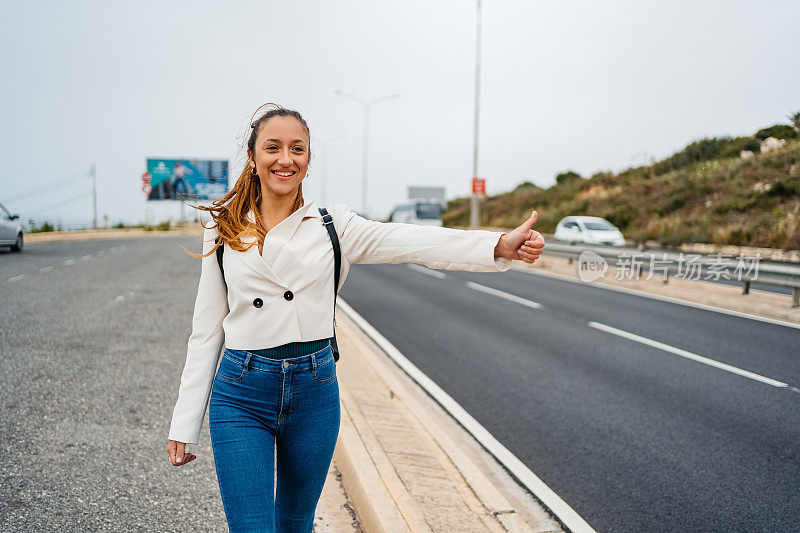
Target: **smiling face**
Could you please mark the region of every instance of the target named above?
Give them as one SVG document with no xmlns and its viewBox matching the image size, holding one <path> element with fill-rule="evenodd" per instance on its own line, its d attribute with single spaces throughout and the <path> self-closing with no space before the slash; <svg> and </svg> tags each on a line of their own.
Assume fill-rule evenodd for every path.
<svg viewBox="0 0 800 533">
<path fill-rule="evenodd" d="M 261 125 L 256 138 L 254 153 L 248 149 L 249 165 L 255 167 L 261 183 L 262 196 L 283 197 L 289 195 L 293 198 L 306 174 L 309 163 L 309 135 L 301 122 L 291 116 L 274 116 Z"/>
</svg>

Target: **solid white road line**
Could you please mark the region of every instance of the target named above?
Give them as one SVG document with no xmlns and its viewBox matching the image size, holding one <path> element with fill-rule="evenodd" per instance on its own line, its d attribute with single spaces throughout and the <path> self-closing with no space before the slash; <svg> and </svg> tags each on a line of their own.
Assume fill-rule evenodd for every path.
<svg viewBox="0 0 800 533">
<path fill-rule="evenodd" d="M 340 297 L 337 304 L 348 316 L 352 320 L 404 371 L 446 410 L 490 453 L 526 487 L 573 533 L 595 533 L 594 529 L 586 522 L 565 502 L 523 463 L 495 438 L 448 394 L 422 372 L 373 327 Z"/>
<path fill-rule="evenodd" d="M 24 275 L 19 275 L 8 279 L 9 282 L 15 282 L 20 280 L 24 278 Z"/>
<path fill-rule="evenodd" d="M 408 268 L 437 278 L 442 279 L 447 276 L 443 273 L 420 265 L 414 264 L 407 264 Z"/>
<path fill-rule="evenodd" d="M 777 387 L 788 387 L 788 384 L 711 359 L 704 357 L 682 349 L 675 347 L 597 322 L 588 322 L 589 326 L 631 340 L 663 350 L 688 359 L 730 372 L 736 374 Z"/>
<path fill-rule="evenodd" d="M 661 295 L 640 290 L 616 286 L 600 283 L 587 283 L 569 276 L 557 273 L 538 270 L 512 264 L 512 269 L 516 271 L 536 275 L 560 279 L 568 282 L 591 286 L 597 288 L 630 294 L 648 298 L 687 306 L 710 311 L 773 324 L 800 329 L 800 324 L 790 322 L 719 307 Z"/>
<path fill-rule="evenodd" d="M 44 273 L 50 271 L 54 269 L 54 266 L 49 266 L 41 268 L 39 270 L 40 273 Z"/>
<path fill-rule="evenodd" d="M 466 282 L 466 285 L 471 288 L 477 290 L 500 297 L 531 308 L 538 309 L 542 308 L 542 304 L 531 300 L 525 299 L 515 295 L 489 287 L 471 282 Z"/>
</svg>

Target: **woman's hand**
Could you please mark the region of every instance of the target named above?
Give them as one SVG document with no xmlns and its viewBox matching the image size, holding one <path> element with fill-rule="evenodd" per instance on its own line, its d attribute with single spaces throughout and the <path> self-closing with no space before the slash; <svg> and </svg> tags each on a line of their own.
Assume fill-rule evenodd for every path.
<svg viewBox="0 0 800 533">
<path fill-rule="evenodd" d="M 172 440 L 169 440 L 168 449 L 170 460 L 173 466 L 178 466 L 186 464 L 190 462 L 196 458 L 196 456 L 185 451 L 185 443 Z"/>
<path fill-rule="evenodd" d="M 532 229 L 538 217 L 538 213 L 533 211 L 531 217 L 520 226 L 510 232 L 503 235 L 499 240 L 494 251 L 495 258 L 502 257 L 514 260 L 514 259 L 521 260 L 527 263 L 533 263 L 540 255 L 545 245 L 544 237 L 538 232 Z"/>
</svg>

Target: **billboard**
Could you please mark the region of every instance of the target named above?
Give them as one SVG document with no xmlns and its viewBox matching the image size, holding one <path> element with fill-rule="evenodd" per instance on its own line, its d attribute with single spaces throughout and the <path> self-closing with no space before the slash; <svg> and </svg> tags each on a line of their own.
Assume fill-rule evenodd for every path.
<svg viewBox="0 0 800 533">
<path fill-rule="evenodd" d="M 225 195 L 228 191 L 228 161 L 216 160 L 147 158 L 147 171 L 149 178 L 150 191 L 147 197 L 148 201 L 155 200 L 206 200 L 213 201 Z"/>
</svg>

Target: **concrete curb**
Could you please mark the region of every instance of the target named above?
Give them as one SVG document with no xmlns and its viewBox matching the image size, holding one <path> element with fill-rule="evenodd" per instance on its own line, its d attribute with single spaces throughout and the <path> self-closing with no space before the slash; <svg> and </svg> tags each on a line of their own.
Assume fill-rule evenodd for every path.
<svg viewBox="0 0 800 533">
<path fill-rule="evenodd" d="M 398 469 L 382 446 L 382 438 L 371 425 L 364 416 L 345 385 L 339 388 L 342 405 L 342 420 L 339 439 L 334 456 L 342 474 L 342 480 L 364 531 L 434 531 L 421 510 L 404 482 L 408 476 Z M 427 409 L 415 399 L 415 394 L 425 394 L 421 391 L 412 391 L 397 379 L 388 365 L 393 365 L 363 331 L 345 313 L 340 313 L 337 330 L 344 356 L 358 349 L 361 364 L 367 364 L 389 389 L 398 407 L 411 422 L 418 442 L 430 444 L 449 467 L 461 490 L 469 493 L 468 499 L 474 502 L 471 512 L 486 522 L 488 526 L 480 531 L 525 531 L 542 532 L 561 531 L 543 508 L 536 518 L 540 523 L 534 528 L 521 519 L 507 499 L 448 435 Z"/>
<path fill-rule="evenodd" d="M 349 414 L 346 403 L 342 401 L 341 422 L 337 444 L 334 453 L 334 459 L 342 475 L 342 481 L 363 530 L 367 532 L 395 532 L 410 531 L 399 509 L 389 494 Z"/>
</svg>

